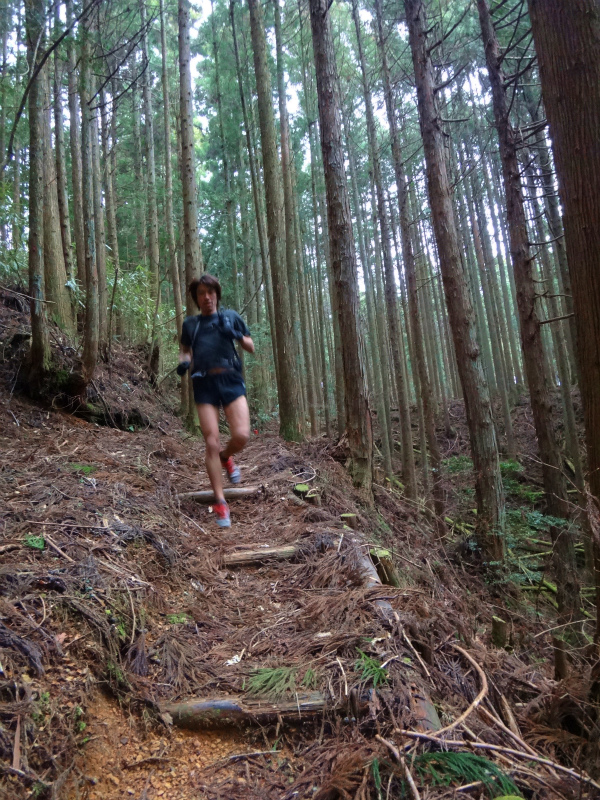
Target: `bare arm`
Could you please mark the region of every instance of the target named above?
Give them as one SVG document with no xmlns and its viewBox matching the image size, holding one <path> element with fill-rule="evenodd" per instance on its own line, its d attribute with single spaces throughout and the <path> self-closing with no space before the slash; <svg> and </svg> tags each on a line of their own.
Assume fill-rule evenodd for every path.
<svg viewBox="0 0 600 800">
<path fill-rule="evenodd" d="M 179 363 L 187 362 L 191 362 L 192 356 L 192 352 L 191 348 L 185 346 L 181 343 L 179 353 Z"/>
<path fill-rule="evenodd" d="M 255 347 L 252 338 L 249 336 L 244 336 L 239 340 L 241 348 L 252 355 L 255 351 Z"/>
</svg>

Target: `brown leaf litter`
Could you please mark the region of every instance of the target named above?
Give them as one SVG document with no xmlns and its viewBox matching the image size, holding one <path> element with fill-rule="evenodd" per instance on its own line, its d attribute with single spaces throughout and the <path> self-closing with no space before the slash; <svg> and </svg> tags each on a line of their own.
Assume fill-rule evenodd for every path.
<svg viewBox="0 0 600 800">
<path fill-rule="evenodd" d="M 10 395 L 10 379 L 0 405 L 0 553 L 0 797 L 133 798 L 358 798 L 400 796 L 406 777 L 401 761 L 429 749 L 447 749 L 443 739 L 500 747 L 488 753 L 531 798 L 595 796 L 596 789 L 553 767 L 525 761 L 513 752 L 524 752 L 571 764 L 575 774 L 593 763 L 597 721 L 572 686 L 569 705 L 547 671 L 548 642 L 532 636 L 542 628 L 534 616 L 513 619 L 520 635 L 511 652 L 492 648 L 489 625 L 499 603 L 473 569 L 438 542 L 424 517 L 394 492 L 376 489 L 377 510 L 360 507 L 347 475 L 324 440 L 288 446 L 269 430 L 253 438 L 240 460 L 243 478 L 265 488 L 261 495 L 232 503 L 232 529 L 216 528 L 209 509 L 177 495 L 206 486 L 200 442 L 182 430 L 166 399 L 140 385 L 135 398 L 150 426 L 133 432 L 95 425 Z M 270 727 L 190 733 L 171 727 L 160 711 L 163 703 L 193 697 L 243 697 L 258 669 L 290 669 L 299 690 L 304 679 L 325 698 L 325 712 L 308 723 L 296 718 Z M 364 588 L 358 556 L 338 516 L 345 512 L 357 513 L 361 535 L 390 549 L 401 577 L 401 587 Z M 418 731 L 419 718 L 411 698 L 420 692 L 433 698 L 443 727 L 467 713 L 467 718 L 440 741 L 405 737 L 397 731 Z M 232 550 L 297 543 L 295 560 L 237 568 L 223 567 L 223 554 Z M 301 475 L 322 495 L 320 509 L 291 499 L 290 490 Z M 475 706 L 482 687 L 479 671 L 451 645 L 458 641 L 487 677 L 488 694 Z M 419 787 L 424 798 L 452 797 L 452 790 L 427 781 Z M 122 350 L 119 363 L 143 385 L 132 355 Z M 106 372 L 99 383 L 112 404 L 120 394 Z M 385 621 L 374 603 L 385 598 L 396 617 Z M 510 603 L 501 612 L 512 621 Z M 356 698 L 366 698 L 359 714 Z"/>
</svg>

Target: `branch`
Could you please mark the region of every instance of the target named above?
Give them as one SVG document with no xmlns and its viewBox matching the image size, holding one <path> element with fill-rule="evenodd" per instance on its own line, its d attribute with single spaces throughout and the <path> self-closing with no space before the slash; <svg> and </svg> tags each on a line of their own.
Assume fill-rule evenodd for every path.
<svg viewBox="0 0 600 800">
<path fill-rule="evenodd" d="M 544 320 L 539 321 L 539 325 L 547 324 L 563 320 L 568 319 L 575 316 L 574 312 L 568 314 Z"/>
<path fill-rule="evenodd" d="M 441 84 L 434 86 L 434 92 L 436 93 L 442 90 L 455 81 L 458 76 L 466 69 L 467 63 L 457 69 L 453 74 L 448 80 Z"/>
<path fill-rule="evenodd" d="M 13 153 L 14 138 L 16 133 L 16 129 L 24 110 L 28 95 L 31 88 L 49 57 L 52 53 L 66 37 L 77 23 L 85 17 L 98 4 L 103 0 L 92 0 L 73 21 L 58 38 L 49 49 L 45 52 L 30 78 L 25 89 L 21 102 L 13 123 L 9 140 L 8 148 L 6 157 L 1 166 L 0 172 L 3 172 L 12 159 Z"/>
<path fill-rule="evenodd" d="M 462 23 L 466 16 L 471 10 L 472 0 L 470 0 L 466 7 L 463 13 L 455 24 L 432 45 L 427 51 L 429 55 L 449 37 L 454 31 Z"/>
</svg>

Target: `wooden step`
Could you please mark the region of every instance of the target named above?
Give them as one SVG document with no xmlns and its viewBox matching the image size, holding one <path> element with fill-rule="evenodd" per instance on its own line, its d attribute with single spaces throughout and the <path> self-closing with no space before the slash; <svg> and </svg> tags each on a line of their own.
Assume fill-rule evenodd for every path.
<svg viewBox="0 0 600 800">
<path fill-rule="evenodd" d="M 227 501 L 232 500 L 255 496 L 259 496 L 262 492 L 261 487 L 255 486 L 249 486 L 247 487 L 230 487 L 224 489 L 224 496 Z M 180 500 L 189 499 L 194 499 L 202 503 L 210 504 L 215 502 L 215 496 L 213 490 L 203 490 L 201 491 L 181 493 L 177 496 Z"/>
</svg>

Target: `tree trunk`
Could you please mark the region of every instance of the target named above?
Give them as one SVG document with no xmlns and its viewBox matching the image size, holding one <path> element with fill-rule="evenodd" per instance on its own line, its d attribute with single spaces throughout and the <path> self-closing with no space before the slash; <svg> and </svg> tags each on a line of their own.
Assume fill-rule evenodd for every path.
<svg viewBox="0 0 600 800">
<path fill-rule="evenodd" d="M 376 7 L 379 51 L 382 65 L 382 76 L 388 123 L 390 130 L 391 146 L 398 197 L 399 217 L 404 271 L 406 276 L 414 358 L 413 374 L 418 375 L 419 391 L 422 404 L 424 425 L 432 472 L 434 507 L 438 526 L 443 527 L 444 508 L 443 495 L 440 482 L 441 478 L 441 456 L 436 435 L 434 400 L 426 364 L 423 343 L 423 337 L 418 302 L 415 262 L 410 230 L 407 181 L 397 128 L 395 105 L 392 91 L 384 39 L 381 0 L 376 0 Z M 424 481 L 428 481 L 426 454 L 423 454 Z"/>
<path fill-rule="evenodd" d="M 68 39 L 68 91 L 69 113 L 69 134 L 71 162 L 72 192 L 72 199 L 77 277 L 79 285 L 84 293 L 86 288 L 86 269 L 81 175 L 81 128 L 77 82 L 75 43 L 75 38 L 71 35 Z M 73 11 L 72 0 L 66 0 L 66 22 L 67 26 L 71 25 Z"/>
<path fill-rule="evenodd" d="M 213 54 L 215 66 L 215 78 L 217 113 L 219 129 L 224 180 L 225 184 L 225 210 L 227 221 L 227 228 L 230 256 L 230 263 L 232 279 L 233 299 L 233 307 L 239 311 L 240 307 L 238 284 L 238 274 L 233 200 L 231 181 L 229 171 L 229 162 L 224 131 L 220 77 L 219 62 L 219 55 L 215 22 L 214 6 L 211 0 L 211 19 Z"/>
<path fill-rule="evenodd" d="M 107 337 L 109 358 L 114 331 L 113 326 L 113 316 L 116 310 L 115 303 L 120 264 L 117 228 L 115 187 L 116 159 L 116 110 L 114 101 L 115 89 L 113 84 L 112 97 L 112 108 L 110 124 L 108 118 L 108 100 L 103 89 L 100 94 L 101 101 L 101 125 L 103 158 L 105 167 L 104 172 L 104 191 L 106 207 L 106 217 L 108 236 L 108 247 L 113 268 L 113 281 L 108 308 L 108 316 Z M 107 65 L 109 70 L 112 62 L 108 62 Z"/>
<path fill-rule="evenodd" d="M 140 125 L 140 105 L 138 91 L 138 81 L 136 80 L 131 88 L 131 103 L 133 150 L 132 155 L 135 179 L 135 183 L 137 190 L 134 196 L 136 229 L 137 257 L 137 264 L 147 265 L 146 232 L 147 228 L 146 199 L 146 190 L 147 180 L 143 165 Z M 135 75 L 138 70 L 136 58 L 132 57 L 130 61 L 131 72 Z M 144 296 L 147 301 L 148 291 L 148 286 L 144 286 Z"/>
<path fill-rule="evenodd" d="M 182 183 L 185 266 L 185 281 L 188 288 L 192 280 L 200 275 L 203 269 L 203 263 L 198 226 L 197 195 L 195 165 L 193 115 L 193 98 L 190 61 L 190 0 L 178 0 L 178 32 L 181 130 L 181 179 Z M 189 406 L 188 424 L 192 426 L 196 425 L 195 410 L 191 389 L 191 382 L 186 375 L 183 383 L 187 382 L 190 399 Z M 197 310 L 195 299 L 190 297 L 189 290 L 186 294 L 186 310 L 188 315 L 193 315 Z"/>
<path fill-rule="evenodd" d="M 83 396 L 87 386 L 93 378 L 98 358 L 99 334 L 98 279 L 96 257 L 96 243 L 93 186 L 92 144 L 94 111 L 91 107 L 91 72 L 90 21 L 87 17 L 82 26 L 82 41 L 80 79 L 80 96 L 82 119 L 82 145 L 81 149 L 82 163 L 82 191 L 85 252 L 86 300 L 81 363 L 81 374 L 75 385 L 77 393 Z"/>
<path fill-rule="evenodd" d="M 275 319 L 277 334 L 278 382 L 278 393 L 280 412 L 280 433 L 287 441 L 299 441 L 302 437 L 302 421 L 300 416 L 298 399 L 300 395 L 294 360 L 295 349 L 293 331 L 290 327 L 291 316 L 288 291 L 285 283 L 284 262 L 282 249 L 284 232 L 282 213 L 283 203 L 281 188 L 281 178 L 278 161 L 270 76 L 268 67 L 265 31 L 261 7 L 257 0 L 249 0 L 251 31 L 257 89 L 267 216 L 267 224 Z"/>
<path fill-rule="evenodd" d="M 321 140 L 327 199 L 331 262 L 341 312 L 339 318 L 345 387 L 346 429 L 351 460 L 350 470 L 355 485 L 361 488 L 366 498 L 370 496 L 372 479 L 372 431 L 361 356 L 361 340 L 359 326 L 359 307 L 357 267 L 345 170 L 340 111 L 340 100 L 329 9 L 325 0 L 310 0 L 311 23 L 316 74 Z"/>
<path fill-rule="evenodd" d="M 71 302 L 73 297 L 71 293 L 74 286 L 74 278 L 69 211 L 67 195 L 67 180 L 64 141 L 64 124 L 62 98 L 62 88 L 63 66 L 56 49 L 54 55 L 54 82 L 53 86 L 55 153 L 57 188 L 59 219 L 64 261 L 67 278 L 70 287 L 69 291 Z M 58 2 L 55 7 L 55 36 L 59 35 L 60 28 L 59 9 Z"/>
<path fill-rule="evenodd" d="M 346 144 L 354 203 L 359 246 L 360 257 L 365 285 L 365 296 L 367 309 L 369 340 L 374 378 L 374 391 L 378 425 L 381 438 L 381 446 L 383 458 L 385 476 L 391 479 L 393 472 L 391 456 L 392 448 L 389 423 L 387 415 L 389 404 L 389 398 L 384 392 L 381 356 L 379 345 L 378 324 L 381 323 L 380 315 L 376 314 L 372 276 L 365 243 L 361 208 L 356 175 L 355 161 L 348 134 L 347 120 L 343 120 L 346 131 Z"/>
<path fill-rule="evenodd" d="M 179 269 L 173 219 L 172 155 L 171 146 L 170 111 L 170 102 L 168 86 L 167 57 L 167 50 L 163 0 L 159 0 L 159 5 L 161 36 L 162 80 L 163 114 L 165 153 L 165 211 L 167 234 L 167 243 L 169 259 L 169 265 L 175 309 L 177 338 L 181 339 L 182 326 L 184 315 L 182 303 L 182 295 L 179 276 Z M 181 405 L 182 418 L 186 418 L 188 411 L 188 395 L 185 384 L 182 380 Z"/>
<path fill-rule="evenodd" d="M 155 309 L 160 304 L 160 261 L 156 183 L 155 149 L 154 142 L 154 124 L 151 91 L 151 72 L 149 63 L 148 46 L 146 28 L 146 0 L 140 0 L 140 20 L 144 32 L 142 36 L 142 53 L 145 67 L 142 82 L 144 114 L 144 123 L 148 209 L 148 236 L 150 261 L 149 265 L 150 273 L 150 298 Z M 154 336 L 151 335 L 151 353 L 154 346 Z M 154 335 L 155 320 L 153 318 L 152 329 Z"/>
<path fill-rule="evenodd" d="M 59 205 L 54 154 L 52 150 L 51 127 L 52 106 L 49 87 L 48 63 L 39 74 L 43 84 L 44 106 L 43 142 L 44 154 L 44 258 L 45 292 L 47 298 L 52 304 L 50 313 L 53 320 L 67 333 L 73 333 L 74 328 L 70 294 L 66 285 L 67 281 L 59 215 Z"/>
<path fill-rule="evenodd" d="M 31 344 L 28 377 L 31 392 L 38 391 L 50 366 L 50 349 L 45 300 L 43 239 L 44 233 L 43 209 L 44 205 L 43 87 L 40 74 L 31 84 L 28 101 L 29 117 L 29 231 L 28 241 L 29 261 L 29 286 L 31 318 Z M 38 66 L 44 51 L 44 0 L 25 0 L 28 66 L 31 74 Z"/>
<path fill-rule="evenodd" d="M 368 83 L 365 58 L 364 57 L 357 2 L 352 0 L 352 13 L 355 25 L 366 112 L 366 120 L 370 154 L 377 199 L 377 213 L 380 227 L 384 274 L 384 292 L 389 334 L 398 399 L 402 448 L 402 471 L 406 495 L 412 499 L 416 499 L 417 493 L 416 477 L 410 413 L 407 394 L 407 378 L 404 368 L 404 360 L 402 356 L 403 344 L 399 321 L 397 301 L 397 292 L 392 259 L 389 220 L 384 196 L 378 145 L 376 135 L 371 93 Z"/>
<path fill-rule="evenodd" d="M 477 533 L 482 548 L 490 562 L 503 560 L 505 516 L 504 494 L 499 466 L 498 448 L 494 428 L 489 393 L 481 365 L 480 350 L 475 337 L 473 308 L 468 293 L 464 269 L 461 261 L 450 184 L 447 171 L 442 130 L 436 106 L 432 63 L 427 43 L 427 29 L 423 0 L 404 0 L 416 81 L 419 112 L 427 169 L 427 181 L 434 229 L 438 248 L 447 306 L 464 398 L 476 479 L 477 515 Z"/>
<path fill-rule="evenodd" d="M 563 474 L 559 447 L 553 430 L 553 408 L 544 368 L 545 358 L 536 306 L 536 294 L 517 152 L 517 136 L 510 122 L 499 48 L 486 0 L 477 0 L 481 28 L 492 92 L 494 115 L 499 138 L 513 269 L 516 287 L 523 354 L 542 468 L 547 510 L 550 515 L 559 518 L 569 518 L 565 478 Z M 554 562 L 557 576 L 557 599 L 562 624 L 580 616 L 579 584 L 575 562 L 574 542 L 566 526 L 560 529 L 553 527 L 551 531 L 555 552 Z"/>
<path fill-rule="evenodd" d="M 20 250 L 21 242 L 21 197 L 20 174 L 20 149 L 18 145 L 15 145 L 13 172 L 13 211 L 12 234 L 12 248 L 15 253 Z"/>
<path fill-rule="evenodd" d="M 102 199 L 102 172 L 100 158 L 100 149 L 98 115 L 97 109 L 93 108 L 91 112 L 91 139 L 93 182 L 93 204 L 95 219 L 95 238 L 96 266 L 98 286 L 98 324 L 99 346 L 104 357 L 107 344 L 108 324 L 107 310 L 108 306 L 108 297 L 106 259 L 106 240 L 104 210 Z M 95 82 L 92 77 L 90 103 L 95 104 L 95 99 L 91 99 L 95 93 Z"/>
<path fill-rule="evenodd" d="M 246 103 L 238 46 L 235 22 L 235 2 L 231 0 L 230 5 L 230 16 L 237 78 L 244 124 L 246 142 L 256 221 L 256 231 L 258 238 L 263 280 L 264 280 L 272 347 L 274 358 L 275 374 L 277 386 L 280 386 L 279 369 L 279 358 L 277 352 L 277 334 L 274 313 L 271 297 L 272 293 L 268 260 L 266 236 L 265 232 L 263 214 L 263 206 L 258 182 L 255 149 L 253 145 L 251 122 Z"/>
<path fill-rule="evenodd" d="M 597 267 L 600 248 L 600 146 L 597 135 L 600 125 L 600 14 L 596 0 L 548 0 L 542 4 L 536 0 L 528 0 L 535 46 L 538 56 L 544 102 L 549 122 L 564 217 L 565 241 L 569 267 L 577 332 L 577 350 L 585 424 L 590 491 L 596 505 L 592 513 L 597 517 L 600 500 L 600 334 L 600 272 Z M 597 532 L 594 541 L 597 609 L 600 609 L 600 543 Z M 595 640 L 600 643 L 600 614 L 598 614 Z"/>
</svg>

